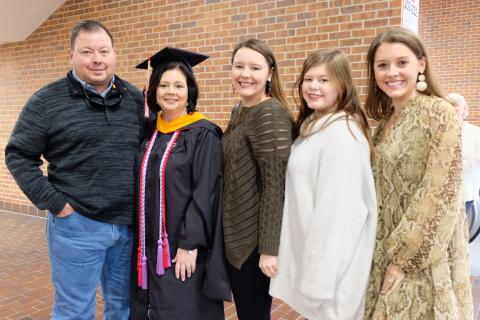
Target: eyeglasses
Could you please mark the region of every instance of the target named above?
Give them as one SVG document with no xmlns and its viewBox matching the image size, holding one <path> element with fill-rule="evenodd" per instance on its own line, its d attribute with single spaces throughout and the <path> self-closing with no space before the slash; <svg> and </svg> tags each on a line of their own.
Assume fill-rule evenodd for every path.
<svg viewBox="0 0 480 320">
<path fill-rule="evenodd" d="M 120 103 L 123 97 L 120 91 L 113 87 L 112 88 L 105 98 L 97 94 L 89 95 L 82 85 L 82 89 L 87 100 L 90 105 L 95 108 L 100 109 L 104 111 L 106 121 L 110 123 L 111 117 L 111 109 L 117 107 Z"/>
<path fill-rule="evenodd" d="M 120 104 L 121 101 L 123 96 L 122 95 L 119 90 L 117 90 L 114 88 L 109 92 L 105 98 L 97 94 L 91 94 L 90 96 L 82 85 L 82 89 L 86 98 L 90 104 L 92 106 L 98 108 L 110 108 L 115 107 Z"/>
</svg>

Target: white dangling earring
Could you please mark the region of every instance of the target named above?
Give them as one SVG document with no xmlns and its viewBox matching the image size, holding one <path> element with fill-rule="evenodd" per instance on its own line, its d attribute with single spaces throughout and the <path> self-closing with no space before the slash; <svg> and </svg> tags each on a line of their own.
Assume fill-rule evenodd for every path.
<svg viewBox="0 0 480 320">
<path fill-rule="evenodd" d="M 422 72 L 418 76 L 418 82 L 416 84 L 416 88 L 417 90 L 422 92 L 426 90 L 428 86 L 425 80 L 426 79 Z"/>
</svg>

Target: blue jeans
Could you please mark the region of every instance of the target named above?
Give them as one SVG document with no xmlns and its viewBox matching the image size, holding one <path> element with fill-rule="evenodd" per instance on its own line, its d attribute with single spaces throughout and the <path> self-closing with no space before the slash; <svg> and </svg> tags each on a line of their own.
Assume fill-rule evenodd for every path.
<svg viewBox="0 0 480 320">
<path fill-rule="evenodd" d="M 49 213 L 48 217 L 47 232 L 48 250 L 51 264 L 52 280 L 55 290 L 55 296 L 51 319 L 58 320 L 95 319 L 96 288 L 99 281 L 102 287 L 104 304 L 104 320 L 119 320 L 128 319 L 130 310 L 130 277 L 132 246 L 132 231 L 130 226 L 105 223 L 93 220 L 74 212 L 69 216 L 62 218 Z"/>
</svg>

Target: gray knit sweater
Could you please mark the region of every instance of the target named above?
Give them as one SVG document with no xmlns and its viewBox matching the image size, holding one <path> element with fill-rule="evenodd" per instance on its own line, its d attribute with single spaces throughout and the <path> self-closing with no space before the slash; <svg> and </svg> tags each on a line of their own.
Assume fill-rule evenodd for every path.
<svg viewBox="0 0 480 320">
<path fill-rule="evenodd" d="M 232 113 L 232 117 L 222 140 L 224 155 L 224 188 L 223 217 L 226 257 L 233 266 L 239 268 L 257 246 L 260 254 L 277 255 L 279 244 L 284 196 L 286 167 L 292 141 L 292 124 L 288 111 L 276 100 L 272 98 L 262 102 L 252 107 L 240 107 L 237 111 Z"/>
<path fill-rule="evenodd" d="M 131 85 L 117 77 L 111 90 L 105 98 L 106 103 L 121 97 L 121 102 L 115 106 L 103 107 L 89 103 L 81 86 L 72 76 L 70 72 L 67 76 L 42 88 L 32 96 L 25 106 L 20 115 L 5 150 L 6 164 L 19 186 L 29 199 L 40 209 L 45 209 L 57 215 L 68 202 L 80 214 L 96 220 L 113 223 L 129 224 L 133 222 L 134 165 L 136 153 L 143 137 L 143 121 L 142 114 L 143 100 L 141 92 Z M 42 155 L 48 162 L 48 176 L 44 176 L 40 168 Z"/>
</svg>

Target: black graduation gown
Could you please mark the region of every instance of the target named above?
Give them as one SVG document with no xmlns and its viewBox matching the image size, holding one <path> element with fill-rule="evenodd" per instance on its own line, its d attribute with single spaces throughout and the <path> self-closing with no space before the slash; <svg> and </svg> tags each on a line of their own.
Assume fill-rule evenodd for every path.
<svg viewBox="0 0 480 320">
<path fill-rule="evenodd" d="M 159 170 L 161 158 L 172 135 L 159 133 L 151 152 L 146 174 L 145 191 L 145 240 L 148 276 L 148 289 L 144 290 L 137 286 L 138 212 L 135 224 L 134 256 L 132 262 L 131 319 L 140 320 L 147 319 L 147 312 L 150 319 L 187 320 L 209 320 L 224 319 L 223 300 L 231 300 L 231 291 L 225 264 L 221 215 L 221 204 L 223 184 L 222 155 L 220 140 L 222 133 L 219 127 L 207 120 L 202 119 L 184 127 L 168 159 L 165 178 L 166 222 L 171 259 L 175 257 L 178 247 L 188 250 L 198 249 L 196 269 L 191 278 L 183 282 L 175 277 L 175 267 L 173 263 L 161 277 L 155 273 L 157 257 L 157 243 L 159 232 Z M 136 198 L 138 211 L 138 173 L 147 144 L 144 140 L 137 157 Z"/>
</svg>

